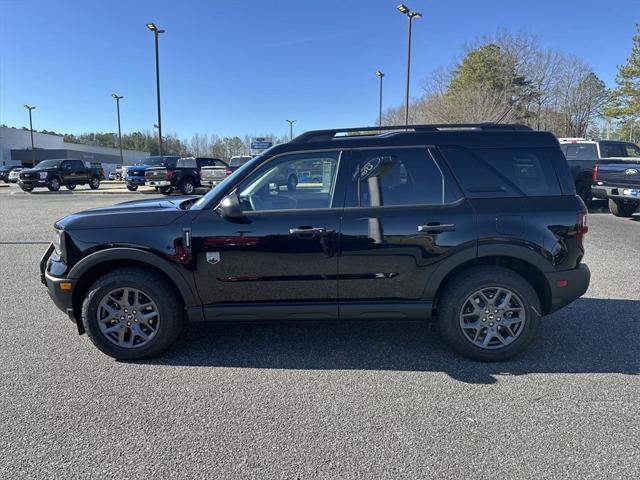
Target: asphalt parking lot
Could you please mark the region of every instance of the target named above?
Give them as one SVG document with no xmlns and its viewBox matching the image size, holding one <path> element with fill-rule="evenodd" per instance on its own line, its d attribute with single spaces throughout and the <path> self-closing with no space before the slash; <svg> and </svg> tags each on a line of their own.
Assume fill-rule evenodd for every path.
<svg viewBox="0 0 640 480">
<path fill-rule="evenodd" d="M 544 334 L 522 357 L 501 364 L 480 364 L 455 356 L 441 342 L 437 330 L 426 324 L 378 322 L 331 323 L 325 322 L 193 326 L 164 357 L 143 363 L 119 363 L 99 353 L 52 304 L 39 280 L 38 261 L 50 238 L 53 221 L 71 212 L 146 196 L 64 193 L 28 195 L 13 186 L 0 189 L 0 278 L 1 304 L 0 367 L 0 478 L 147 478 L 151 477 L 258 478 L 640 478 L 640 240 L 640 212 L 630 219 L 616 218 L 600 207 L 590 216 L 586 260 L 592 271 L 592 285 L 583 299 L 545 319 Z"/>
</svg>

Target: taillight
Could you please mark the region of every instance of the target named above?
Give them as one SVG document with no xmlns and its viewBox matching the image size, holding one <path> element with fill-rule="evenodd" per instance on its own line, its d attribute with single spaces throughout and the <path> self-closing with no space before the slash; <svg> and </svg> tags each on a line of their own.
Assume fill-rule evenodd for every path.
<svg viewBox="0 0 640 480">
<path fill-rule="evenodd" d="M 576 230 L 576 239 L 579 247 L 584 251 L 584 246 L 583 242 L 584 236 L 588 231 L 587 220 L 587 213 L 583 212 L 579 212 L 577 217 Z"/>
<path fill-rule="evenodd" d="M 233 172 L 231 169 L 225 169 L 226 176 L 230 176 Z"/>
<path fill-rule="evenodd" d="M 593 169 L 592 176 L 592 180 L 595 181 L 598 179 L 599 169 L 599 163 L 597 160 L 596 162 Z"/>
</svg>

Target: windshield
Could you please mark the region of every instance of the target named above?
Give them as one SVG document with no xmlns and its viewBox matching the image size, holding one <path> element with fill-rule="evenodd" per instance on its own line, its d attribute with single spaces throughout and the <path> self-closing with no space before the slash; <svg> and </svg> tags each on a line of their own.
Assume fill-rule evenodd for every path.
<svg viewBox="0 0 640 480">
<path fill-rule="evenodd" d="M 61 160 L 45 160 L 40 162 L 33 168 L 37 170 L 41 169 L 56 168 L 60 166 Z"/>
<path fill-rule="evenodd" d="M 231 183 L 235 182 L 237 178 L 242 178 L 258 164 L 261 162 L 268 150 L 267 149 L 264 153 L 248 160 L 237 170 L 232 175 L 228 176 L 221 182 L 213 188 L 206 194 L 199 199 L 192 207 L 196 209 L 201 208 L 208 203 L 221 192 L 227 189 L 227 186 Z"/>
</svg>

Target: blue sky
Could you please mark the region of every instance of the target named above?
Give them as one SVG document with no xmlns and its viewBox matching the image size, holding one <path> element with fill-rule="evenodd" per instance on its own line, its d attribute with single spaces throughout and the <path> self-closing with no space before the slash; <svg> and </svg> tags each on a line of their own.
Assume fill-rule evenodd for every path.
<svg viewBox="0 0 640 480">
<path fill-rule="evenodd" d="M 0 122 L 16 127 L 29 124 L 24 103 L 35 105 L 34 128 L 74 133 L 115 130 L 115 105 L 110 93 L 114 91 L 126 97 L 122 102 L 122 131 L 150 130 L 156 121 L 153 34 L 144 27 L 148 20 L 167 30 L 160 38 L 163 130 L 188 138 L 194 132 L 223 135 L 271 132 L 278 134 L 289 133 L 285 119 L 297 119 L 296 130 L 373 124 L 377 116 L 377 68 L 385 72 L 385 106 L 402 104 L 406 55 L 406 18 L 394 9 L 398 1 L 378 0 L 360 1 L 334 0 L 262 1 L 258 0 L 196 1 L 54 1 L 0 0 Z M 535 34 L 541 45 L 581 56 L 609 86 L 613 85 L 617 65 L 625 62 L 630 50 L 635 21 L 640 21 L 640 0 L 406 0 L 407 5 L 425 16 L 414 23 L 412 70 L 412 96 L 420 95 L 420 82 L 436 67 L 450 64 L 460 56 L 464 44 L 503 28 Z"/>
</svg>

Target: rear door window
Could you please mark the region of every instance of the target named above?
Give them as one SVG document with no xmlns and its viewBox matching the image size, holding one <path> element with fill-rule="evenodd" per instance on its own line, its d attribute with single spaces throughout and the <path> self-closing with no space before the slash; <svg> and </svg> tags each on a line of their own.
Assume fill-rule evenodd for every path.
<svg viewBox="0 0 640 480">
<path fill-rule="evenodd" d="M 451 169 L 468 196 L 474 198 L 510 197 L 531 196 L 547 196 L 560 195 L 561 191 L 553 163 L 553 152 L 549 149 L 520 148 L 496 149 L 468 149 L 457 147 L 442 148 Z"/>
<path fill-rule="evenodd" d="M 624 145 L 620 143 L 601 143 L 601 158 L 623 157 L 627 156 L 626 154 L 626 150 Z"/>
<path fill-rule="evenodd" d="M 350 199 L 347 203 L 363 207 L 424 205 L 440 205 L 458 200 L 463 197 L 454 181 L 447 176 L 436 162 L 427 148 L 397 148 L 354 151 L 357 168 L 353 174 L 355 203 Z"/>
</svg>

